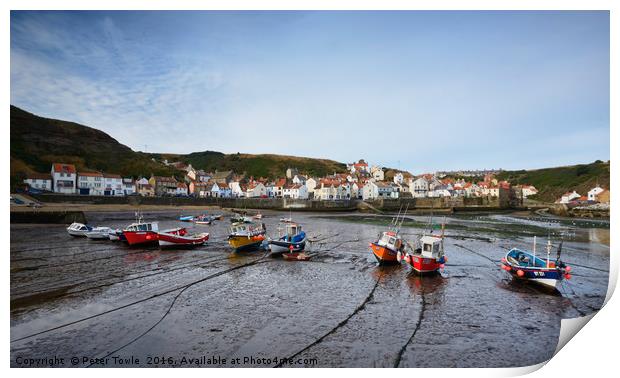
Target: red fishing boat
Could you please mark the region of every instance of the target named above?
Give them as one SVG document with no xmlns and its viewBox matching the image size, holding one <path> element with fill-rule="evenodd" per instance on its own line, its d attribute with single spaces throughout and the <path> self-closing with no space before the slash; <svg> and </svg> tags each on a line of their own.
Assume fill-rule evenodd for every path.
<svg viewBox="0 0 620 378">
<path fill-rule="evenodd" d="M 208 241 L 209 237 L 209 233 L 200 233 L 192 235 L 189 235 L 186 228 L 179 229 L 163 232 L 158 232 L 158 241 L 160 247 L 192 247 L 202 245 Z"/>
<path fill-rule="evenodd" d="M 128 226 L 123 230 L 123 234 L 125 237 L 129 245 L 157 244 L 158 240 L 158 222 L 150 222 L 146 223 L 139 221 L 136 223 L 134 223 Z"/>
<path fill-rule="evenodd" d="M 369 245 L 373 254 L 379 263 L 380 264 L 392 264 L 398 262 L 397 257 L 398 252 L 403 248 L 405 244 L 400 236 L 399 236 L 397 231 L 386 231 L 381 233 L 377 240 L 375 242 L 371 242 Z"/>
<path fill-rule="evenodd" d="M 413 270 L 419 273 L 432 273 L 444 268 L 447 259 L 444 254 L 444 246 L 443 242 L 444 238 L 444 225 L 442 225 L 441 235 L 424 235 L 420 237 L 415 248 L 412 249 L 403 254 L 399 253 L 398 257 L 398 261 L 404 260 L 407 264 L 411 266 Z"/>
</svg>

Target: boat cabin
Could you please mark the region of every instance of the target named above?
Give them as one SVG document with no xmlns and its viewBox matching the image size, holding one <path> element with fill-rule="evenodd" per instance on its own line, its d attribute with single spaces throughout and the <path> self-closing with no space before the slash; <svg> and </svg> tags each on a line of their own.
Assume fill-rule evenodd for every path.
<svg viewBox="0 0 620 378">
<path fill-rule="evenodd" d="M 76 231 L 90 231 L 91 229 L 91 227 L 85 225 L 80 223 L 72 223 L 69 227 L 69 229 Z"/>
<path fill-rule="evenodd" d="M 377 243 L 377 244 L 381 246 L 386 247 L 395 251 L 399 250 L 402 246 L 402 240 L 395 232 L 391 231 L 387 231 L 382 233 Z"/>
<path fill-rule="evenodd" d="M 158 223 L 154 222 L 155 223 L 135 223 L 128 226 L 125 230 L 126 231 L 141 232 L 145 232 L 150 231 L 157 232 L 158 230 Z"/>
<path fill-rule="evenodd" d="M 230 232 L 232 235 L 243 236 L 249 236 L 256 235 L 262 233 L 263 228 L 253 224 L 238 223 L 234 223 L 230 228 Z"/>
<path fill-rule="evenodd" d="M 424 236 L 420 238 L 421 249 L 421 253 L 422 257 L 429 258 L 438 258 L 443 255 L 443 251 L 442 238 L 434 236 Z"/>
</svg>

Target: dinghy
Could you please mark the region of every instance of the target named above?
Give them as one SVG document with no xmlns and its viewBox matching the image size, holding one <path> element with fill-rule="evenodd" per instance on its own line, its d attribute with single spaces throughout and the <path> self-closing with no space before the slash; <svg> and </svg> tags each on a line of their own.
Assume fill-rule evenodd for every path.
<svg viewBox="0 0 620 378">
<path fill-rule="evenodd" d="M 168 232 L 158 232 L 158 238 L 159 246 L 162 247 L 193 247 L 205 244 L 209 238 L 209 233 L 200 233 L 192 235 L 188 235 L 186 228 L 182 228 Z"/>
<path fill-rule="evenodd" d="M 187 222 L 192 222 L 194 220 L 194 216 L 187 215 L 189 216 L 180 216 L 179 219 L 180 221 Z"/>
<path fill-rule="evenodd" d="M 501 268 L 511 274 L 514 279 L 533 282 L 549 288 L 556 289 L 558 283 L 563 279 L 571 279 L 571 267 L 563 263 L 560 258 L 562 243 L 558 246 L 557 255 L 555 260 L 550 260 L 550 255 L 552 247 L 550 239 L 548 240 L 547 247 L 547 256 L 545 260 L 536 256 L 536 237 L 534 237 L 534 244 L 532 252 L 530 252 L 516 248 L 512 248 L 501 261 Z"/>
</svg>

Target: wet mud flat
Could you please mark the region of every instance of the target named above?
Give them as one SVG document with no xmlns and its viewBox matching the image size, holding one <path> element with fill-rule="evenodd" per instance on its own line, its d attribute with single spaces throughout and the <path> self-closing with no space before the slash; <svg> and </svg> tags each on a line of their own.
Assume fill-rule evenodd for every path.
<svg viewBox="0 0 620 378">
<path fill-rule="evenodd" d="M 557 344 L 561 319 L 588 315 L 601 307 L 607 290 L 609 263 L 609 224 L 573 224 L 551 219 L 505 215 L 448 216 L 445 250 L 449 260 L 441 275 L 421 277 L 411 273 L 406 266 L 378 266 L 367 245 L 389 222 L 389 218 L 357 215 L 292 214 L 314 241 L 308 247 L 314 259 L 301 263 L 272 258 L 261 252 L 233 255 L 227 245 L 228 218 L 205 227 L 176 221 L 180 213 L 169 211 L 144 214 L 147 220 L 160 221 L 160 228 L 184 226 L 212 234 L 208 244 L 192 250 L 161 250 L 157 247 L 131 248 L 121 243 L 70 237 L 61 225 L 11 225 L 11 366 L 108 367 L 200 366 L 205 367 L 502 367 L 531 365 L 550 359 Z M 538 236 L 540 252 L 548 235 L 564 235 L 563 260 L 573 267 L 572 280 L 563 282 L 555 294 L 532 285 L 515 282 L 498 266 L 501 258 L 510 247 L 530 248 L 534 235 Z M 133 222 L 133 213 L 87 213 L 90 224 L 121 227 Z M 401 232 L 412 239 L 429 223 L 429 217 L 407 217 Z M 263 212 L 268 234 L 275 237 L 278 220 L 289 213 Z M 54 357 L 64 359 L 62 364 L 49 360 Z"/>
</svg>

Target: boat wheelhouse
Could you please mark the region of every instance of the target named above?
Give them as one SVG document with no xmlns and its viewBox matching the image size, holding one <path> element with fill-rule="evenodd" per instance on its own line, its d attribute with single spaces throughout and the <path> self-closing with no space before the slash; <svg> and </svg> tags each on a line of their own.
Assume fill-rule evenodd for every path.
<svg viewBox="0 0 620 378">
<path fill-rule="evenodd" d="M 125 237 L 129 245 L 156 244 L 158 240 L 158 222 L 138 222 L 132 224 L 128 226 L 123 230 L 123 234 Z"/>
<path fill-rule="evenodd" d="M 74 222 L 68 227 L 67 228 L 67 232 L 72 236 L 86 236 L 86 233 L 91 231 L 93 227 L 80 223 Z"/>
</svg>

